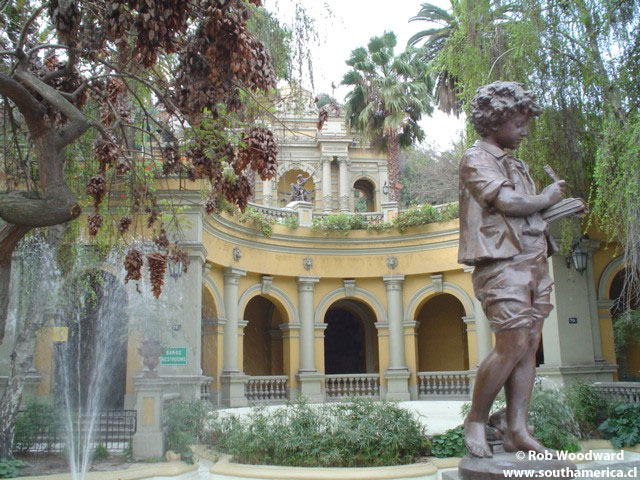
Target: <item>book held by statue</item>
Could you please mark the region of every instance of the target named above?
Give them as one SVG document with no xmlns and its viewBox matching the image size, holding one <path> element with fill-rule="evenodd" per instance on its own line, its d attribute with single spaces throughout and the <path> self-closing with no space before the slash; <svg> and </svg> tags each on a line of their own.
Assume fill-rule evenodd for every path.
<svg viewBox="0 0 640 480">
<path fill-rule="evenodd" d="M 584 200 L 579 198 L 567 198 L 549 207 L 541 212 L 542 218 L 549 223 L 564 218 L 582 216 L 588 212 L 587 206 Z"/>
</svg>

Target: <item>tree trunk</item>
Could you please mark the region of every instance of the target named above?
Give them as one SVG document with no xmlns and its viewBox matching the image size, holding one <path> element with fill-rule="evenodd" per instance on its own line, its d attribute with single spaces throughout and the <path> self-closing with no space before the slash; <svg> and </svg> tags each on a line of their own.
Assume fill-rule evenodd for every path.
<svg viewBox="0 0 640 480">
<path fill-rule="evenodd" d="M 42 312 L 30 311 L 27 319 L 20 329 L 12 355 L 12 368 L 5 392 L 0 399 L 0 458 L 7 458 L 12 456 L 12 447 L 16 421 L 18 412 L 22 399 L 26 376 L 32 364 L 37 335 L 35 333 L 42 322 Z"/>
<path fill-rule="evenodd" d="M 4 224 L 0 229 L 0 343 L 2 343 L 4 336 L 9 301 L 10 281 L 12 265 L 12 255 L 18 243 L 31 228 L 12 224 Z"/>
<path fill-rule="evenodd" d="M 43 295 L 33 295 L 45 288 L 44 283 L 51 272 L 45 272 L 47 262 L 41 261 L 29 267 L 37 270 L 31 274 L 34 282 L 28 292 L 22 292 L 30 298 L 27 308 L 19 325 L 14 348 L 11 356 L 12 362 L 12 367 L 5 391 L 0 400 L 0 458 L 7 458 L 12 456 L 12 446 L 16 420 L 21 401 L 27 374 L 32 365 L 38 330 L 42 325 L 44 319 L 43 314 L 44 307 Z"/>
<path fill-rule="evenodd" d="M 402 185 L 400 184 L 399 143 L 396 132 L 389 132 L 387 139 L 387 150 L 388 172 L 390 187 L 390 199 L 395 202 L 401 202 L 401 197 Z"/>
</svg>

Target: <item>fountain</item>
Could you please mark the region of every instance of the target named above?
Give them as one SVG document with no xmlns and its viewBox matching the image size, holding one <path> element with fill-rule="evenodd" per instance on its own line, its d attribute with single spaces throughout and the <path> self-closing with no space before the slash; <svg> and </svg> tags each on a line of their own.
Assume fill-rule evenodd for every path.
<svg viewBox="0 0 640 480">
<path fill-rule="evenodd" d="M 73 480 L 85 479 L 93 453 L 96 446 L 97 421 L 105 406 L 109 408 L 120 407 L 109 394 L 115 391 L 124 394 L 124 377 L 114 382 L 114 374 L 117 364 L 126 358 L 126 328 L 124 310 L 126 295 L 123 286 L 124 271 L 120 271 L 117 254 L 113 253 L 99 266 L 108 268 L 117 275 L 98 270 L 92 255 L 80 255 L 67 281 L 63 302 L 69 338 L 67 342 L 56 344 L 57 385 L 61 391 L 58 396 L 62 398 L 65 412 L 67 439 L 66 448 Z"/>
<path fill-rule="evenodd" d="M 48 327 L 52 333 L 53 353 L 54 402 L 61 407 L 65 434 L 65 450 L 73 480 L 84 480 L 91 465 L 93 452 L 101 440 L 100 415 L 105 409 L 121 410 L 124 406 L 128 341 L 133 337 L 141 341 L 135 346 L 144 361 L 144 378 L 156 378 L 161 346 L 172 333 L 170 327 L 182 314 L 184 295 L 182 280 L 175 278 L 166 282 L 160 299 L 154 297 L 146 266 L 141 281 L 124 283 L 123 251 L 115 249 L 105 256 L 98 255 L 92 247 L 80 244 L 68 246 L 64 266 L 60 267 L 55 253 L 43 238 L 35 235 L 24 240 L 16 253 L 12 281 L 6 340 L 0 348 L 10 351 L 23 326 L 34 341 L 29 351 L 35 351 L 35 332 L 42 327 Z M 152 245 L 136 245 L 138 249 L 146 253 L 156 249 Z M 184 332 L 179 334 L 189 342 Z"/>
<path fill-rule="evenodd" d="M 54 375 L 55 381 L 54 402 L 62 408 L 64 413 L 65 446 L 72 478 L 78 480 L 86 478 L 96 444 L 97 421 L 104 408 L 121 408 L 124 394 L 127 330 L 125 310 L 126 298 L 122 260 L 116 251 L 111 253 L 102 262 L 90 247 L 74 244 L 75 260 L 61 273 L 54 250 L 40 237 L 35 235 L 24 239 L 16 253 L 8 318 L 6 349 L 13 348 L 14 341 L 20 338 L 20 329 L 27 329 L 32 340 L 31 353 L 35 348 L 35 332 L 41 327 L 49 327 L 54 333 Z"/>
</svg>

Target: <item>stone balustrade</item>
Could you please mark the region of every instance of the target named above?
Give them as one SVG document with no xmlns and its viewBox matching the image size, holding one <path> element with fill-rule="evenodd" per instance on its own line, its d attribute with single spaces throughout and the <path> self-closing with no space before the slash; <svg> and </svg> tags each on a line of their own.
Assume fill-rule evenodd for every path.
<svg viewBox="0 0 640 480">
<path fill-rule="evenodd" d="M 325 380 L 326 396 L 327 400 L 332 400 L 341 399 L 347 397 L 361 397 L 380 398 L 380 377 L 376 372 L 371 374 L 351 374 L 325 375 Z"/>
<path fill-rule="evenodd" d="M 640 403 L 640 382 L 597 382 L 592 385 L 597 391 L 616 401 L 627 403 Z"/>
<path fill-rule="evenodd" d="M 282 219 L 290 217 L 296 217 L 299 215 L 296 211 L 289 209 L 284 209 L 251 203 L 248 204 L 248 207 L 262 214 L 275 219 Z"/>
<path fill-rule="evenodd" d="M 207 379 L 203 381 L 200 387 L 200 399 L 203 401 L 213 402 L 212 396 L 211 393 L 211 387 L 213 383 L 213 379 L 211 378 L 207 378 Z"/>
<path fill-rule="evenodd" d="M 470 392 L 470 380 L 468 371 L 435 371 L 431 372 L 417 372 L 418 382 L 418 393 L 419 399 L 427 399 L 435 397 L 456 398 L 469 398 Z"/>
<path fill-rule="evenodd" d="M 283 402 L 287 400 L 288 390 L 288 377 L 284 375 L 280 376 L 250 376 L 245 385 L 245 396 L 249 402 L 260 402 L 264 403 L 273 402 Z"/>
</svg>

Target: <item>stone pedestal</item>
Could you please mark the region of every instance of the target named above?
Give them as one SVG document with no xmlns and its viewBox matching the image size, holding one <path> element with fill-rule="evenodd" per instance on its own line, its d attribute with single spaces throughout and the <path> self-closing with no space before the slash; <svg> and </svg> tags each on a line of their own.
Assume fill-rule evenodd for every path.
<svg viewBox="0 0 640 480">
<path fill-rule="evenodd" d="M 137 412 L 137 430 L 133 438 L 132 450 L 134 458 L 138 459 L 161 458 L 164 452 L 162 425 L 163 391 L 163 386 L 164 382 L 160 377 L 153 378 L 137 377 L 134 382 L 135 388 L 135 408 Z"/>
<path fill-rule="evenodd" d="M 229 373 L 223 372 L 220 377 L 221 387 L 221 404 L 227 407 L 243 407 L 249 405 L 245 395 L 245 384 L 249 378 L 247 375 L 240 373 Z"/>
<path fill-rule="evenodd" d="M 387 382 L 386 400 L 391 401 L 410 401 L 410 396 L 408 384 L 408 380 L 410 376 L 410 372 L 407 370 L 392 370 L 390 369 L 385 372 L 385 378 Z"/>
<path fill-rule="evenodd" d="M 528 460 L 528 456 L 522 460 L 517 459 L 516 453 L 499 453 L 490 458 L 478 458 L 468 455 L 461 460 L 457 472 L 446 472 L 442 474 L 443 480 L 487 480 L 511 478 L 538 478 L 567 479 L 574 478 L 574 473 L 578 468 L 570 461 L 553 459 L 543 460 Z M 521 471 L 522 475 L 511 474 L 511 476 L 505 475 L 504 471 Z M 525 475 L 528 470 L 532 475 Z M 542 471 L 544 476 L 539 476 Z"/>
<path fill-rule="evenodd" d="M 325 401 L 324 382 L 324 374 L 317 372 L 300 372 L 296 377 L 300 386 L 300 394 L 305 396 L 309 403 L 322 403 Z"/>
<path fill-rule="evenodd" d="M 312 226 L 312 214 L 314 206 L 311 202 L 301 201 L 294 201 L 287 204 L 287 208 L 295 210 L 298 214 L 298 222 L 299 226 L 308 227 Z"/>
<path fill-rule="evenodd" d="M 382 202 L 381 206 L 383 214 L 383 222 L 391 222 L 397 217 L 399 209 L 397 202 Z"/>
</svg>

